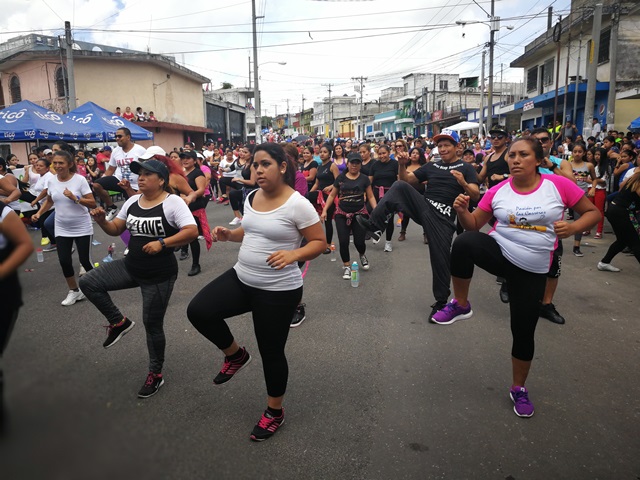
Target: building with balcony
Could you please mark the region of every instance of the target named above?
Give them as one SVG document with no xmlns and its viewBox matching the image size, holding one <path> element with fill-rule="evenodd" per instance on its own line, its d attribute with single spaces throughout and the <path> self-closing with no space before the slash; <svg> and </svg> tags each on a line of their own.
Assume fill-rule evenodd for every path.
<svg viewBox="0 0 640 480">
<path fill-rule="evenodd" d="M 77 106 L 89 101 L 113 111 L 119 106 L 123 112 L 128 105 L 133 112 L 140 106 L 146 112 L 153 112 L 159 122 L 145 122 L 144 127 L 154 132 L 154 144 L 162 146 L 166 150 L 183 145 L 188 141 L 201 142 L 207 132 L 205 121 L 202 84 L 210 82 L 207 78 L 178 64 L 173 57 L 75 40 L 73 47 L 75 88 Z M 59 113 L 69 112 L 68 80 L 65 45 L 59 43 L 58 38 L 36 34 L 32 34 L 13 38 L 0 45 L 0 108 L 26 99 Z M 143 141 L 142 145 L 149 146 L 152 141 Z"/>
<path fill-rule="evenodd" d="M 603 0 L 602 26 L 600 31 L 598 51 L 590 56 L 593 44 L 592 33 L 594 9 L 594 2 L 585 0 L 573 0 L 570 15 L 562 19 L 558 70 L 558 45 L 554 38 L 554 27 L 547 30 L 526 46 L 523 54 L 511 63 L 511 67 L 523 69 L 526 99 L 514 103 L 512 113 L 517 116 L 521 129 L 547 125 L 557 119 L 563 122 L 570 119 L 582 134 L 585 114 L 591 113 L 605 126 L 608 109 L 609 81 L 613 74 L 617 82 L 615 98 L 615 129 L 625 130 L 631 121 L 640 115 L 640 37 L 637 26 L 640 21 L 640 4 L 636 2 L 619 2 L 612 0 Z M 596 84 L 595 105 L 586 107 L 593 108 L 593 112 L 586 112 L 585 106 L 589 63 L 590 59 L 597 63 Z M 617 62 L 611 63 L 611 34 L 616 22 L 618 31 Z M 556 80 L 559 84 L 556 98 Z"/>
<path fill-rule="evenodd" d="M 226 139 L 230 139 L 234 142 L 244 142 L 255 143 L 256 125 L 255 109 L 253 104 L 254 90 L 250 88 L 242 87 L 237 88 L 218 89 L 205 92 L 205 100 L 213 106 L 228 110 L 228 112 L 216 112 L 215 108 L 211 111 L 216 117 L 216 126 L 211 125 L 211 127 L 223 132 Z M 226 122 L 221 124 L 220 119 L 224 117 Z M 239 113 L 242 119 L 238 120 L 237 115 Z M 238 121 L 239 121 L 243 124 L 239 126 Z"/>
</svg>

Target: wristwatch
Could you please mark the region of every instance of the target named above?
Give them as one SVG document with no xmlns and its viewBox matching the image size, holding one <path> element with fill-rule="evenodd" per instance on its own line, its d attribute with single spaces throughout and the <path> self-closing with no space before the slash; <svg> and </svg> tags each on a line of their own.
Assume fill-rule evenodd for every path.
<svg viewBox="0 0 640 480">
<path fill-rule="evenodd" d="M 504 175 L 503 173 L 503 178 L 506 179 L 509 177 L 509 174 L 505 173 Z"/>
<path fill-rule="evenodd" d="M 76 196 L 76 201 L 75 199 L 74 203 L 79 204 L 80 202 L 80 197 L 78 196 Z"/>
<path fill-rule="evenodd" d="M 165 243 L 164 238 L 158 238 L 158 240 L 162 247 L 162 249 L 165 249 L 166 248 L 166 244 Z"/>
</svg>

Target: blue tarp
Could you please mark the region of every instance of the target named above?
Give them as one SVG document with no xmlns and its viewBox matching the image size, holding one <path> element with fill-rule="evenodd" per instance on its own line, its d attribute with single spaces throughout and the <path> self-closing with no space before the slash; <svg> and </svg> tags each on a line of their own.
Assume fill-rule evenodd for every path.
<svg viewBox="0 0 640 480">
<path fill-rule="evenodd" d="M 628 128 L 628 131 L 635 133 L 636 132 L 640 132 L 640 117 L 639 117 L 634 120 L 633 120 Z"/>
<path fill-rule="evenodd" d="M 88 126 L 76 123 L 63 115 L 44 108 L 25 99 L 0 111 L 0 141 L 9 142 L 15 142 L 41 140 L 54 142 L 60 140 L 75 142 L 89 142 L 95 138 Z"/>
<path fill-rule="evenodd" d="M 101 107 L 92 102 L 87 102 L 68 113 L 66 116 L 78 124 L 88 127 L 94 135 L 97 140 L 106 142 L 115 140 L 115 133 L 118 128 L 128 128 L 131 132 L 131 138 L 134 140 L 152 140 L 154 137 L 153 133 L 143 128 L 138 124 L 128 121 Z"/>
</svg>

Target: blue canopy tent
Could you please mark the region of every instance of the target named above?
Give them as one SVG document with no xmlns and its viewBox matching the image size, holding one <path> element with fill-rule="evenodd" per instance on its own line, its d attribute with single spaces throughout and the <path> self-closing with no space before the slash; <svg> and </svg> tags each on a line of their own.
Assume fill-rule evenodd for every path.
<svg viewBox="0 0 640 480">
<path fill-rule="evenodd" d="M 634 120 L 633 120 L 628 128 L 628 131 L 633 132 L 633 133 L 640 132 L 640 117 L 639 117 Z"/>
<path fill-rule="evenodd" d="M 131 138 L 134 140 L 152 140 L 154 137 L 153 133 L 143 128 L 137 124 L 124 119 L 101 107 L 92 102 L 87 102 L 67 114 L 67 117 L 78 124 L 88 127 L 93 134 L 100 137 L 99 140 L 106 142 L 115 140 L 115 132 L 120 128 L 128 128 L 131 132 Z"/>
<path fill-rule="evenodd" d="M 27 100 L 23 100 L 0 111 L 0 142 L 29 142 L 37 140 L 52 142 L 60 140 L 85 143 L 97 139 L 88 126 L 76 123 L 63 115 L 44 108 Z"/>
</svg>

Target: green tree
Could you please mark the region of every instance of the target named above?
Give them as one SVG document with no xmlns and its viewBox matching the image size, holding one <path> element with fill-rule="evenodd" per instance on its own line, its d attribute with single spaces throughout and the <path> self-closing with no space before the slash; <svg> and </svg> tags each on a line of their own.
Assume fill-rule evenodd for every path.
<svg viewBox="0 0 640 480">
<path fill-rule="evenodd" d="M 221 82 L 222 88 L 223 89 L 229 89 L 233 88 L 233 85 L 231 83 L 227 82 Z"/>
</svg>

